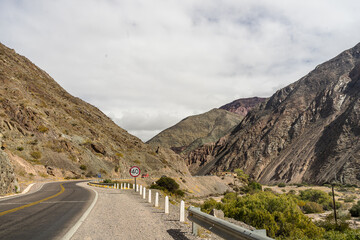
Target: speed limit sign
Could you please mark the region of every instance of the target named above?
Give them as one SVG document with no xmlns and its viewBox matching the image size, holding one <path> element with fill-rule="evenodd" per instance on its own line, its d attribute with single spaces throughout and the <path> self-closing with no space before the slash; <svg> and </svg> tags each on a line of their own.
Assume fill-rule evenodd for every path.
<svg viewBox="0 0 360 240">
<path fill-rule="evenodd" d="M 130 172 L 129 170 L 131 176 L 136 178 L 137 177 L 140 175 L 140 168 L 136 166 L 134 166 L 130 168 Z"/>
</svg>

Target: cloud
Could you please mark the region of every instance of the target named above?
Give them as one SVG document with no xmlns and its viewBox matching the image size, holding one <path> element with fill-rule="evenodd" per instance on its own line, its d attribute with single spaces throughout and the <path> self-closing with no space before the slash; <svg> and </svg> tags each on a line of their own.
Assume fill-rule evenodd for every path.
<svg viewBox="0 0 360 240">
<path fill-rule="evenodd" d="M 257 1 L 215 0 L 184 1 L 108 0 L 49 1 L 43 0 L 24 1 L 1 0 L 0 5 L 0 41 L 28 58 L 47 72 L 70 93 L 92 103 L 108 114 L 122 127 L 146 141 L 152 134 L 168 127 L 189 115 L 204 112 L 242 97 L 269 96 L 278 89 L 297 80 L 322 62 L 355 45 L 360 40 L 360 33 L 356 30 L 360 22 L 360 16 L 356 11 L 360 6 L 360 2 L 327 0 L 309 1 L 261 0 Z"/>
</svg>

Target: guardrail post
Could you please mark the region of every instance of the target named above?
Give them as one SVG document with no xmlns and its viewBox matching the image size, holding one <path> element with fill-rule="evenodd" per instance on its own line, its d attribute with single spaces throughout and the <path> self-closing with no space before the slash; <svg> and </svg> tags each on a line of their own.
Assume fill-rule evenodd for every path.
<svg viewBox="0 0 360 240">
<path fill-rule="evenodd" d="M 143 199 L 146 199 L 146 188 L 144 186 L 143 191 Z"/>
<path fill-rule="evenodd" d="M 151 203 L 151 190 L 149 189 L 148 195 L 149 194 L 148 198 L 148 202 Z"/>
<path fill-rule="evenodd" d="M 185 220 L 185 204 L 183 200 L 182 200 L 180 204 L 180 222 L 184 222 Z"/>
<path fill-rule="evenodd" d="M 169 198 L 167 195 L 165 198 L 165 214 L 169 214 Z"/>
<path fill-rule="evenodd" d="M 140 190 L 139 194 L 142 195 L 142 185 L 140 185 Z"/>
<path fill-rule="evenodd" d="M 155 207 L 159 207 L 159 194 L 160 193 L 156 192 L 155 197 Z"/>
<path fill-rule="evenodd" d="M 196 223 L 192 222 L 192 233 L 194 236 L 198 236 L 198 227 L 199 227 Z"/>
</svg>

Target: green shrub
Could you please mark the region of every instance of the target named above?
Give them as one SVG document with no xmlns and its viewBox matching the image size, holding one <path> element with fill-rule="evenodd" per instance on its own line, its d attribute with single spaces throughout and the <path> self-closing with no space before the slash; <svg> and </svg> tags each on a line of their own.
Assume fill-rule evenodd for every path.
<svg viewBox="0 0 360 240">
<path fill-rule="evenodd" d="M 25 149 L 22 147 L 17 147 L 18 152 L 19 151 L 23 151 Z"/>
<path fill-rule="evenodd" d="M 360 201 L 358 201 L 356 205 L 355 203 L 349 210 L 350 213 L 352 217 L 360 217 Z"/>
<path fill-rule="evenodd" d="M 286 186 L 286 184 L 284 183 L 279 183 L 277 186 L 281 188 Z"/>
<path fill-rule="evenodd" d="M 348 196 L 346 196 L 344 200 L 344 202 L 354 202 L 354 201 L 356 198 L 356 196 L 352 195 Z"/>
<path fill-rule="evenodd" d="M 32 157 L 36 160 L 40 159 L 42 156 L 41 152 L 37 151 L 32 152 L 30 153 L 31 157 Z"/>
<path fill-rule="evenodd" d="M 253 193 L 257 191 L 262 191 L 262 185 L 259 183 L 255 181 L 250 181 L 247 186 L 242 187 L 241 190 L 242 192 L 247 193 Z"/>
<path fill-rule="evenodd" d="M 83 164 L 81 166 L 80 164 L 80 169 L 85 171 L 87 168 L 87 166 Z"/>
<path fill-rule="evenodd" d="M 270 237 L 277 237 L 285 239 L 292 239 L 315 238 L 323 233 L 323 229 L 318 227 L 306 216 L 305 216 L 297 206 L 294 196 L 283 194 L 278 195 L 271 192 L 261 192 L 259 191 L 243 197 L 237 197 L 236 200 L 232 200 L 223 203 L 207 202 L 207 206 L 202 206 L 209 210 L 209 206 L 212 207 L 223 210 L 226 217 L 230 217 L 241 221 L 260 229 L 266 229 Z"/>
<path fill-rule="evenodd" d="M 40 125 L 39 127 L 38 125 L 38 130 L 39 132 L 44 133 L 48 132 L 49 129 L 46 127 L 42 125 Z"/>
<path fill-rule="evenodd" d="M 333 208 L 333 203 L 332 199 L 327 193 L 320 190 L 310 189 L 306 189 L 308 190 L 300 191 L 299 198 L 302 200 L 313 202 L 315 202 L 322 205 L 322 206 L 325 211 L 332 210 Z M 336 202 L 336 208 L 338 208 L 342 205 L 338 202 Z"/>
<path fill-rule="evenodd" d="M 156 180 L 156 185 L 165 189 L 172 193 L 179 189 L 179 184 L 173 179 L 169 177 L 161 177 L 157 182 Z"/>
<path fill-rule="evenodd" d="M 209 214 L 210 213 L 212 209 L 221 209 L 221 203 L 219 203 L 215 200 L 212 198 L 211 198 L 207 200 L 201 205 L 201 211 L 202 211 Z"/>
<path fill-rule="evenodd" d="M 322 205 L 319 204 L 315 202 L 306 202 L 304 206 L 302 208 L 304 213 L 308 214 L 313 213 L 320 213 L 324 212 Z"/>
<path fill-rule="evenodd" d="M 112 183 L 112 180 L 110 179 L 106 179 L 102 182 L 105 183 Z"/>
<path fill-rule="evenodd" d="M 225 203 L 229 202 L 236 201 L 237 197 L 237 193 L 231 192 L 229 192 L 225 194 L 221 201 Z"/>
<path fill-rule="evenodd" d="M 234 172 L 237 174 L 237 178 L 241 181 L 245 183 L 248 183 L 249 179 L 249 176 L 246 174 L 245 174 L 243 170 L 239 169 L 235 169 Z"/>
</svg>

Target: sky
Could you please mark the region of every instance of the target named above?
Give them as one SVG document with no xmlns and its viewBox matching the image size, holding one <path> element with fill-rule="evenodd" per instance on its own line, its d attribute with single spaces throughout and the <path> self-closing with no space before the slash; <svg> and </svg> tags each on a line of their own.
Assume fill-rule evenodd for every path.
<svg viewBox="0 0 360 240">
<path fill-rule="evenodd" d="M 360 42 L 360 13 L 360 1 L 354 0 L 256 0 L 67 0 L 0 0 L 0 42 L 26 57 L 49 74 L 71 94 L 96 106 L 127 131 L 145 141 L 189 115 L 199 114 L 221 106 L 239 98 L 254 97 L 269 97 L 277 90 L 299 79 L 317 66 Z"/>
</svg>

